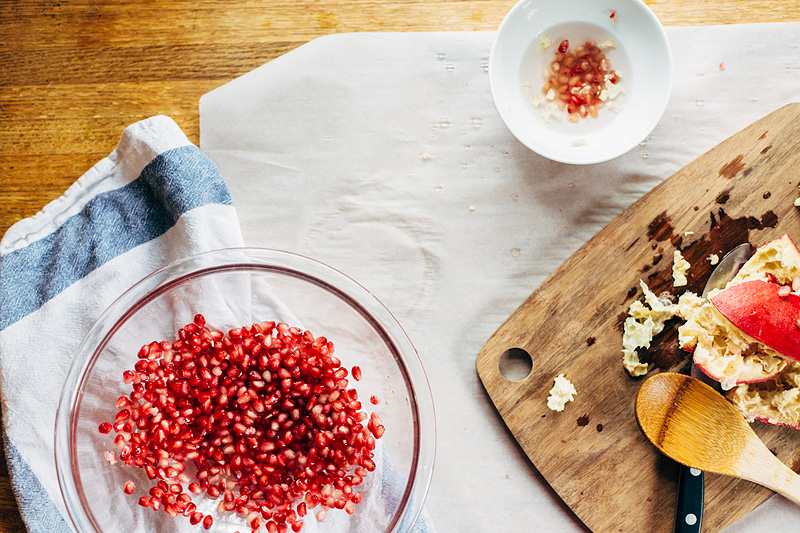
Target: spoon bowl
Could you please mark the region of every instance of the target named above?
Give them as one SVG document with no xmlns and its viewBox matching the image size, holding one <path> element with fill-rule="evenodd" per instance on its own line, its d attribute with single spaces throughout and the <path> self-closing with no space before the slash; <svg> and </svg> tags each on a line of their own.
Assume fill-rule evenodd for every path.
<svg viewBox="0 0 800 533">
<path fill-rule="evenodd" d="M 674 373 L 661 373 L 650 378 L 642 385 L 636 399 L 635 412 L 640 427 L 648 439 L 663 453 L 672 459 L 691 468 L 744 479 L 772 489 L 800 506 L 800 477 L 774 456 L 763 443 L 738 411 L 719 393 L 701 381 L 686 375 Z"/>
</svg>

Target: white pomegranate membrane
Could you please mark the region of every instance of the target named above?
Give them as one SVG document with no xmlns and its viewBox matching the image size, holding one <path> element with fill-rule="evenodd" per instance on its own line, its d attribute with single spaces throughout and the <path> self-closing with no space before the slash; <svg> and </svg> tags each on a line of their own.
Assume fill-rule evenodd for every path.
<svg viewBox="0 0 800 533">
<path fill-rule="evenodd" d="M 153 482 L 146 495 L 138 497 L 139 505 L 174 516 L 182 515 L 209 530 L 213 524 L 213 516 L 199 512 L 193 498 L 200 495 L 219 500 L 217 511 L 241 516 L 254 533 L 263 526 L 270 533 L 300 532 L 306 513 L 319 506 L 316 516 L 321 522 L 329 509 L 342 509 L 351 515 L 363 496 L 355 489 L 376 466 L 373 460 L 376 441 L 385 431 L 378 414 L 364 412 L 356 390 L 348 387 L 348 371 L 333 354 L 333 342 L 282 323 L 264 322 L 230 330 L 227 334 L 208 328 L 202 315 L 197 314 L 192 322 L 178 331 L 178 340 L 153 342 L 140 348 L 134 369 L 123 372 L 123 380 L 133 388 L 130 394 L 117 399 L 115 421 L 99 424 L 100 434 L 116 433 L 114 443 L 119 453 L 103 452 L 109 463 L 141 468 Z M 133 497 L 138 488 L 129 480 L 122 490 Z M 361 380 L 361 368 L 352 367 L 352 377 Z"/>
<path fill-rule="evenodd" d="M 545 82 L 541 91 L 547 101 L 555 103 L 559 111 L 566 111 L 569 122 L 577 122 L 582 118 L 597 117 L 601 108 L 610 100 L 614 99 L 620 91 L 618 84 L 620 78 L 617 72 L 611 69 L 608 58 L 594 40 L 588 40 L 571 51 L 568 39 L 563 39 L 556 50 L 555 59 L 544 72 Z"/>
</svg>

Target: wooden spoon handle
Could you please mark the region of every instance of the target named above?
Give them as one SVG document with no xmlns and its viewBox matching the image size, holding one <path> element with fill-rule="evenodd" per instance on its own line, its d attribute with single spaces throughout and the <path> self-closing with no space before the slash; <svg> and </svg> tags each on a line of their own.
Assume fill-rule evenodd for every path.
<svg viewBox="0 0 800 533">
<path fill-rule="evenodd" d="M 742 461 L 739 466 L 741 470 L 739 476 L 769 488 L 782 495 L 796 504 L 800 506 L 800 476 L 778 459 L 761 441 L 757 439 L 757 444 L 751 443 L 751 449 L 755 454 L 750 460 Z"/>
</svg>

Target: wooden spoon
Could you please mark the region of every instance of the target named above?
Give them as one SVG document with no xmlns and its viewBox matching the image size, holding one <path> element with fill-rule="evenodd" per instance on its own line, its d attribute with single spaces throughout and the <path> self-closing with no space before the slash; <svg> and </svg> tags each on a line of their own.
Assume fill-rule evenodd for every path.
<svg viewBox="0 0 800 533">
<path fill-rule="evenodd" d="M 689 467 L 748 480 L 772 489 L 800 506 L 800 477 L 780 461 L 763 443 L 735 407 L 711 387 L 692 377 L 675 373 L 662 373 L 649 378 L 642 386 L 636 397 L 635 411 L 638 422 L 645 435 L 661 452 L 676 461 Z"/>
</svg>

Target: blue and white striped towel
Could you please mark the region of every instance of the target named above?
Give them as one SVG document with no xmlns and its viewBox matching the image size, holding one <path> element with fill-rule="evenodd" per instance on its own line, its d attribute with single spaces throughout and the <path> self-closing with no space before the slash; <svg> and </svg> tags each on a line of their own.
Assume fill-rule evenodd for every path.
<svg viewBox="0 0 800 533">
<path fill-rule="evenodd" d="M 115 150 L 80 178 L 64 195 L 46 206 L 41 212 L 12 226 L 0 242 L 0 384 L 5 448 L 10 474 L 22 517 L 31 533 L 58 533 L 72 531 L 60 492 L 54 461 L 54 426 L 58 401 L 73 352 L 99 316 L 118 296 L 148 274 L 180 258 L 215 249 L 243 246 L 238 218 L 227 187 L 213 162 L 190 142 L 171 118 L 158 116 L 128 126 Z M 404 481 L 389 463 L 380 466 L 382 487 L 403 487 Z M 434 533 L 434 527 L 424 510 L 412 529 L 416 533 Z M 395 507 L 397 491 L 383 490 L 376 500 L 378 506 Z M 358 532 L 371 533 L 373 528 L 367 522 L 356 527 Z M 309 533 L 317 529 L 312 522 Z"/>
<path fill-rule="evenodd" d="M 54 462 L 54 424 L 58 400 L 72 354 L 94 321 L 121 293 L 148 274 L 174 260 L 205 251 L 243 245 L 239 224 L 227 187 L 213 162 L 187 139 L 175 122 L 168 117 L 158 116 L 128 126 L 115 150 L 76 181 L 63 195 L 34 216 L 12 226 L 0 242 L 0 380 L 5 450 L 12 482 L 23 518 L 30 532 L 54 533 L 71 531 L 59 489 Z"/>
</svg>

